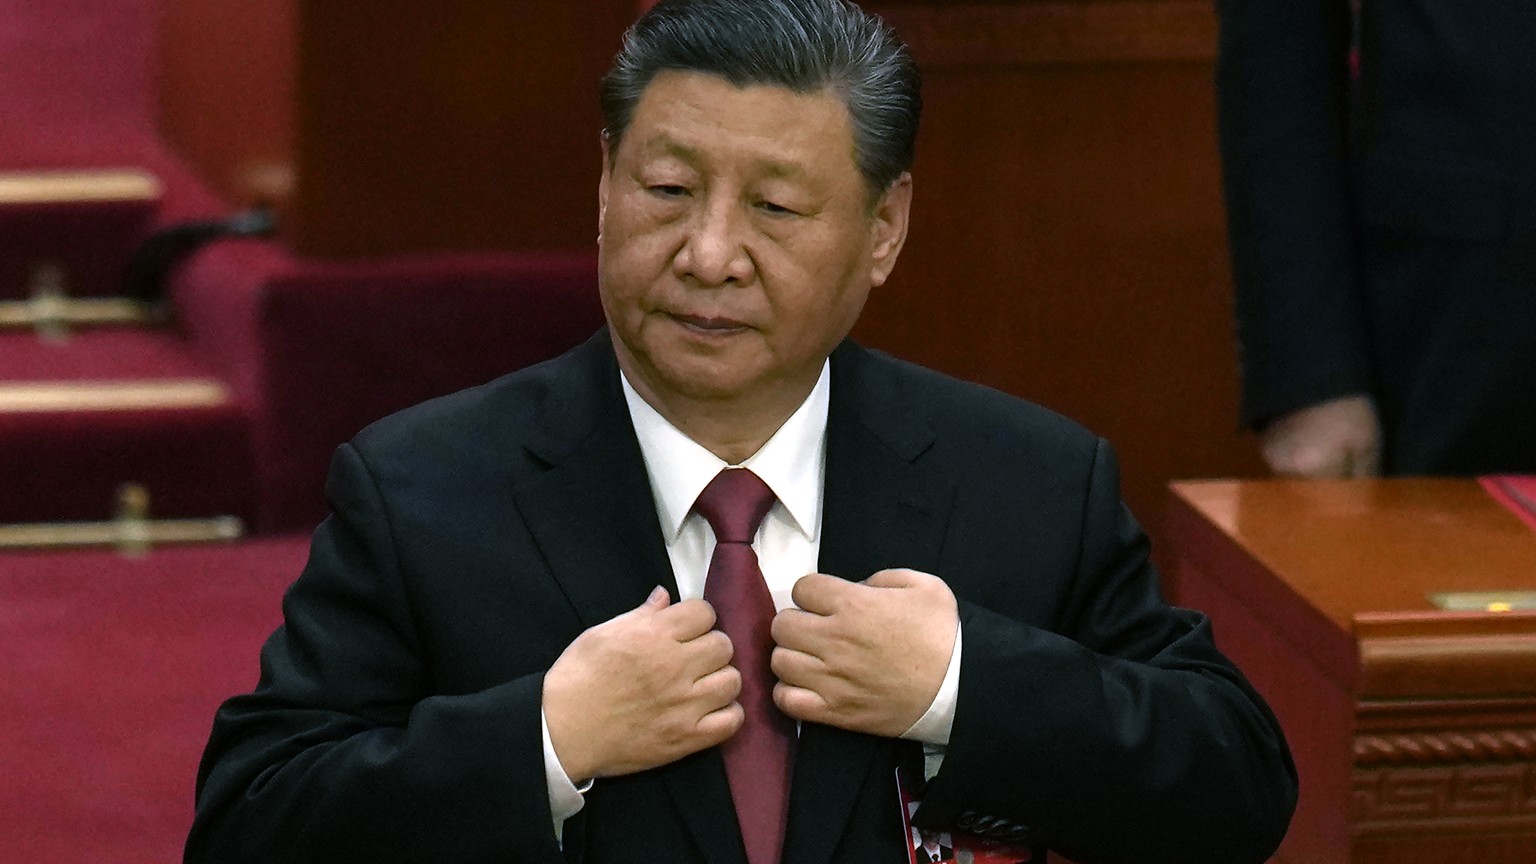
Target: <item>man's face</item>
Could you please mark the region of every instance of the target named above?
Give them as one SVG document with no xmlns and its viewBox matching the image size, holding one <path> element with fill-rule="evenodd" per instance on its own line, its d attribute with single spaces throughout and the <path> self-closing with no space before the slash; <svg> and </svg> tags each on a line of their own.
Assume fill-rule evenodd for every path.
<svg viewBox="0 0 1536 864">
<path fill-rule="evenodd" d="M 686 402 L 804 396 L 819 374 L 823 360 L 852 327 L 871 288 L 886 281 L 905 237 L 911 178 L 905 177 L 873 203 L 856 165 L 851 123 L 845 105 L 832 93 L 801 94 L 771 85 L 739 88 L 716 76 L 672 71 L 659 74 L 646 89 L 616 152 L 608 153 L 600 189 L 600 292 L 620 363 L 634 387 L 658 407 Z"/>
</svg>

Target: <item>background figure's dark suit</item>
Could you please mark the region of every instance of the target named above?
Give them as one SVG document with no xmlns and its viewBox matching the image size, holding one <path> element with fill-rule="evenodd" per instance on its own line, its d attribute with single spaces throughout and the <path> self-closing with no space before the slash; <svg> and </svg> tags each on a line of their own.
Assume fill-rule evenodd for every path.
<svg viewBox="0 0 1536 864">
<path fill-rule="evenodd" d="M 1363 0 L 1358 26 L 1359 68 L 1351 75 L 1351 0 L 1219 0 L 1221 44 L 1218 74 L 1221 138 L 1242 350 L 1245 419 L 1253 425 L 1305 405 L 1354 392 L 1374 395 L 1384 428 L 1384 467 L 1392 473 L 1470 473 L 1536 470 L 1536 49 L 1536 5 L 1528 2 L 1460 3 L 1437 0 Z"/>
<path fill-rule="evenodd" d="M 915 858 L 919 862 L 931 862 L 935 860 L 925 847 L 919 845 L 913 849 Z M 938 861 L 948 861 L 953 859 L 953 852 L 951 847 L 942 845 L 938 849 Z"/>
<path fill-rule="evenodd" d="M 338 452 L 328 487 L 335 514 L 317 531 L 310 563 L 285 600 L 286 623 L 264 649 L 262 685 L 222 708 L 205 758 L 189 861 L 520 861 L 535 847 L 557 861 L 544 780 L 539 713 L 542 674 L 581 631 L 637 606 L 658 582 L 676 591 L 608 335 L 603 333 L 567 356 L 377 423 Z M 1213 649 L 1204 617 L 1161 606 L 1142 535 L 1120 503 L 1110 448 L 1072 423 L 1013 398 L 849 346 L 833 354 L 821 565 L 827 573 L 858 579 L 892 566 L 943 574 L 959 598 L 965 649 L 951 747 L 916 819 L 1024 838 L 1062 843 L 1073 858 L 1188 862 L 1256 859 L 1277 844 L 1294 800 L 1294 773 L 1272 717 L 1236 671 Z M 806 723 L 799 740 L 784 860 L 796 863 L 903 861 L 910 848 L 900 817 L 893 770 L 919 767 L 919 746 Z M 722 761 L 713 748 L 655 770 L 596 782 L 583 811 L 564 825 L 567 858 L 596 862 L 652 860 L 742 862 Z M 1229 825 L 1231 845 L 1186 842 L 1214 820 Z"/>
</svg>

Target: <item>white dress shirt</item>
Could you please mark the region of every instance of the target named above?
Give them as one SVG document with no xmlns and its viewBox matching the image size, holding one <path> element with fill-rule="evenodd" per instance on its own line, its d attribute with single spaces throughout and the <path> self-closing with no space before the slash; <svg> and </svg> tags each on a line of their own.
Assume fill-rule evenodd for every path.
<svg viewBox="0 0 1536 864">
<path fill-rule="evenodd" d="M 681 601 L 701 597 L 716 538 L 706 520 L 692 509 L 703 489 L 722 470 L 731 467 L 749 468 L 766 483 L 778 498 L 765 517 L 752 544 L 777 610 L 792 606 L 791 593 L 797 579 L 818 571 L 826 452 L 826 435 L 830 395 L 830 367 L 827 363 L 808 398 L 755 454 L 739 465 L 729 465 L 676 428 L 640 397 L 625 377 L 622 388 L 641 449 L 666 546 Z M 959 630 L 943 683 L 929 710 L 901 737 L 924 742 L 930 776 L 936 769 L 952 728 L 960 662 Z M 544 757 L 550 802 L 557 838 L 565 821 L 581 809 L 590 782 L 579 790 L 562 769 L 544 722 Z"/>
</svg>

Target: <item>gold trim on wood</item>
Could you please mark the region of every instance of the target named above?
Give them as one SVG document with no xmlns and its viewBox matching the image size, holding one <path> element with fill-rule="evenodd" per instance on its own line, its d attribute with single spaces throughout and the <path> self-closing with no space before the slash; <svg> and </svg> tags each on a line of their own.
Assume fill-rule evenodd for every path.
<svg viewBox="0 0 1536 864">
<path fill-rule="evenodd" d="M 1536 591 L 1463 591 L 1430 593 L 1426 596 L 1440 610 L 1458 612 L 1489 612 L 1504 613 L 1516 611 L 1536 611 Z"/>
<path fill-rule="evenodd" d="M 1536 727 L 1528 728 L 1479 731 L 1402 734 L 1360 735 L 1353 740 L 1356 765 L 1371 766 L 1390 764 L 1429 764 L 1459 762 L 1506 762 L 1523 760 L 1536 761 Z"/>
<path fill-rule="evenodd" d="M 158 521 L 125 519 L 109 522 L 81 523 L 50 523 L 11 525 L 0 525 L 0 549 L 48 549 L 110 546 L 132 552 L 141 552 L 158 545 L 235 541 L 244 535 L 244 525 L 237 517 L 225 516 L 207 519 L 163 520 Z"/>
<path fill-rule="evenodd" d="M 87 411 L 120 411 L 219 407 L 231 403 L 229 391 L 220 382 L 204 379 L 105 382 L 99 381 L 57 382 L 13 382 L 0 384 L 0 413 Z"/>
<path fill-rule="evenodd" d="M 162 187 L 157 178 L 145 172 L 132 169 L 85 171 L 0 172 L 0 206 L 85 203 L 90 202 L 155 202 L 161 197 Z"/>
<path fill-rule="evenodd" d="M 870 4 L 908 44 L 922 69 L 1008 67 L 1126 62 L 1209 62 L 1214 59 L 1217 34 L 1214 6 L 1207 0 L 1162 0 L 1158 2 L 1034 2 L 1005 5 L 965 3 L 883 7 Z"/>
<path fill-rule="evenodd" d="M 25 301 L 0 301 L 0 329 L 43 329 L 57 326 L 150 325 L 164 321 L 164 316 L 155 307 L 142 301 L 125 298 L 108 297 L 96 298 L 66 298 L 44 294 Z"/>
</svg>

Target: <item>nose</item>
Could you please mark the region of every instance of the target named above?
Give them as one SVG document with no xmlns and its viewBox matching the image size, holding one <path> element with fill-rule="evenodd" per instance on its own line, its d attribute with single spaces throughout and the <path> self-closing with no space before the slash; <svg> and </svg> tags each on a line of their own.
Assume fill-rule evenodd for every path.
<svg viewBox="0 0 1536 864">
<path fill-rule="evenodd" d="M 702 201 L 688 227 L 688 232 L 682 247 L 674 258 L 674 272 L 680 278 L 692 281 L 704 287 L 721 287 L 745 282 L 751 277 L 753 266 L 751 258 L 747 251 L 744 219 L 732 202 L 715 198 Z"/>
</svg>

